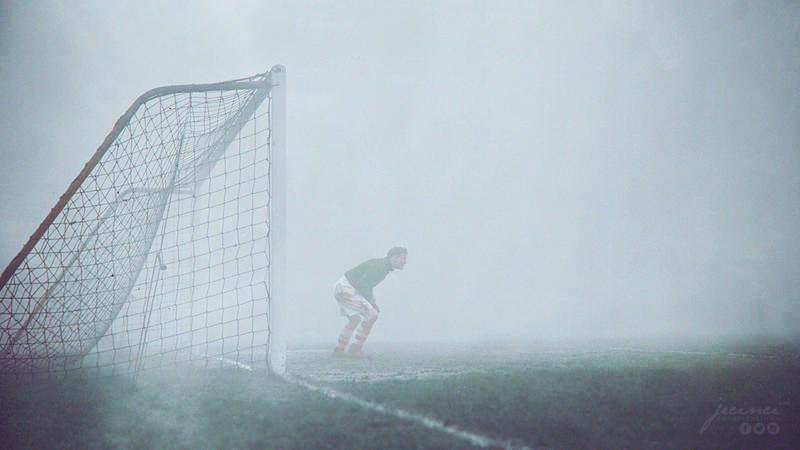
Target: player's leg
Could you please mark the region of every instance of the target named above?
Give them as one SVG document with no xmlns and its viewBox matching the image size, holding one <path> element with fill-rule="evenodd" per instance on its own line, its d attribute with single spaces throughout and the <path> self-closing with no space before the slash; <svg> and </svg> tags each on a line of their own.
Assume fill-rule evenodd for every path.
<svg viewBox="0 0 800 450">
<path fill-rule="evenodd" d="M 365 301 L 362 314 L 363 319 L 355 335 L 354 340 L 349 349 L 349 354 L 354 357 L 359 358 L 364 356 L 362 350 L 374 324 L 377 320 L 379 314 L 372 305 Z"/>
<path fill-rule="evenodd" d="M 334 351 L 334 355 L 340 355 L 344 354 L 344 352 L 356 328 L 361 321 L 361 317 L 358 315 L 353 315 L 348 317 L 348 321 L 340 333 L 338 340 L 337 345 Z"/>
<path fill-rule="evenodd" d="M 363 305 L 366 301 L 349 283 L 345 277 L 341 277 L 337 282 L 334 289 L 334 296 L 340 308 L 340 314 L 348 318 L 348 322 L 339 334 L 337 345 L 334 350 L 334 356 L 342 356 L 348 344 L 353 333 L 357 327 L 363 315 Z"/>
</svg>

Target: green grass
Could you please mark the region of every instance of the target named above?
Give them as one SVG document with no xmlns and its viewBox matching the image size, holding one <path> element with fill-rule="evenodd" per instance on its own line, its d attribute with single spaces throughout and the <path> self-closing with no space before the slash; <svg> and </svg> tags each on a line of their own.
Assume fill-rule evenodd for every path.
<svg viewBox="0 0 800 450">
<path fill-rule="evenodd" d="M 209 374 L 164 373 L 143 375 L 136 383 L 129 379 L 91 379 L 76 377 L 57 383 L 15 385 L 13 390 L 4 388 L 0 397 L 3 448 L 328 448 L 375 448 L 380 443 L 393 447 L 418 446 L 454 447 L 461 444 L 448 436 L 404 423 L 392 423 L 356 406 L 329 399 L 274 379 L 266 379 L 263 374 L 238 370 L 219 370 Z"/>
<path fill-rule="evenodd" d="M 779 343 L 747 342 L 687 344 L 639 343 L 633 351 L 619 343 L 563 346 L 523 345 L 492 346 L 484 348 L 370 346 L 373 359 L 362 361 L 333 360 L 327 351 L 292 354 L 289 369 L 311 381 L 378 403 L 432 417 L 472 432 L 530 447 L 577 448 L 792 448 L 794 430 L 798 429 L 800 358 L 796 349 Z M 75 375 L 60 382 L 0 383 L 0 435 L 3 448 L 464 448 L 469 444 L 450 435 L 308 391 L 302 387 L 265 377 L 262 371 L 224 370 L 184 371 L 144 372 L 136 381 L 126 377 L 94 378 Z M 781 415 L 773 419 L 782 427 L 778 435 L 743 435 L 737 430 L 742 419 L 719 418 L 701 435 L 700 428 L 719 405 L 745 407 L 778 406 Z M 701 354 L 676 352 L 675 348 L 706 352 Z M 744 419 L 755 423 L 764 417 Z"/>
<path fill-rule="evenodd" d="M 329 384 L 365 399 L 423 413 L 498 438 L 509 439 L 532 446 L 567 448 L 735 448 L 740 447 L 791 448 L 788 438 L 789 427 L 797 425 L 798 411 L 786 402 L 797 399 L 800 370 L 775 362 L 752 364 L 731 364 L 727 359 L 641 358 L 630 360 L 615 360 L 610 358 L 592 359 L 581 358 L 554 366 L 545 364 L 461 374 L 440 379 L 363 382 L 343 381 Z M 702 434 L 698 430 L 719 404 L 747 407 L 771 405 L 781 405 L 784 434 L 744 437 L 738 431 L 738 422 L 719 419 Z"/>
</svg>

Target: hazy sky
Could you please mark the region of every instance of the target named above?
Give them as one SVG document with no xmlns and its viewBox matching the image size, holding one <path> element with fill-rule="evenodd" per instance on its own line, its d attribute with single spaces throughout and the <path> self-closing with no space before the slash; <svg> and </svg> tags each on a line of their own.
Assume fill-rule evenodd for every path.
<svg viewBox="0 0 800 450">
<path fill-rule="evenodd" d="M 758 302 L 767 302 L 774 319 L 800 296 L 800 6 L 795 2 L 508 2 L 264 2 L 57 2 L 1 1 L 0 6 L 0 171 L 0 261 L 9 262 L 134 99 L 149 88 L 170 84 L 218 81 L 255 74 L 282 63 L 288 70 L 288 237 L 292 340 L 333 340 L 342 323 L 331 290 L 343 271 L 396 245 L 409 247 L 408 265 L 375 289 L 383 313 L 371 339 L 387 340 L 606 335 L 691 332 L 710 333 L 752 329 Z"/>
</svg>

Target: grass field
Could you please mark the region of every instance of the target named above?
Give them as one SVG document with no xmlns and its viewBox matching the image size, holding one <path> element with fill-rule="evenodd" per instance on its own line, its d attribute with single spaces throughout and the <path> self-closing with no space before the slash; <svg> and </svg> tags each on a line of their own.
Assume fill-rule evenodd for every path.
<svg viewBox="0 0 800 450">
<path fill-rule="evenodd" d="M 4 383 L 0 395 L 0 420 L 3 448 L 464 448 L 476 447 L 595 448 L 797 448 L 800 425 L 800 351 L 789 342 L 761 339 L 717 339 L 713 340 L 504 343 L 464 346 L 423 345 L 411 346 L 371 345 L 369 359 L 359 361 L 332 359 L 328 348 L 297 348 L 289 354 L 289 380 L 267 378 L 260 367 L 201 370 L 147 371 L 135 380 L 125 377 L 94 378 L 75 375 L 57 383 Z"/>
</svg>

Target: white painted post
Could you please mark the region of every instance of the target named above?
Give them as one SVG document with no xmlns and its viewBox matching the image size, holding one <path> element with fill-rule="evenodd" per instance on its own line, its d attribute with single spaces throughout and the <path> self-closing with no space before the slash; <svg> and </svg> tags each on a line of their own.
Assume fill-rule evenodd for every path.
<svg viewBox="0 0 800 450">
<path fill-rule="evenodd" d="M 270 280 L 269 331 L 268 366 L 270 374 L 284 375 L 286 368 L 286 353 L 285 322 L 287 318 L 286 259 L 286 106 L 286 68 L 277 64 L 270 70 L 270 78 L 272 86 L 271 117 L 272 121 L 270 155 L 271 170 L 270 205 L 270 245 L 271 249 L 270 262 Z"/>
</svg>

